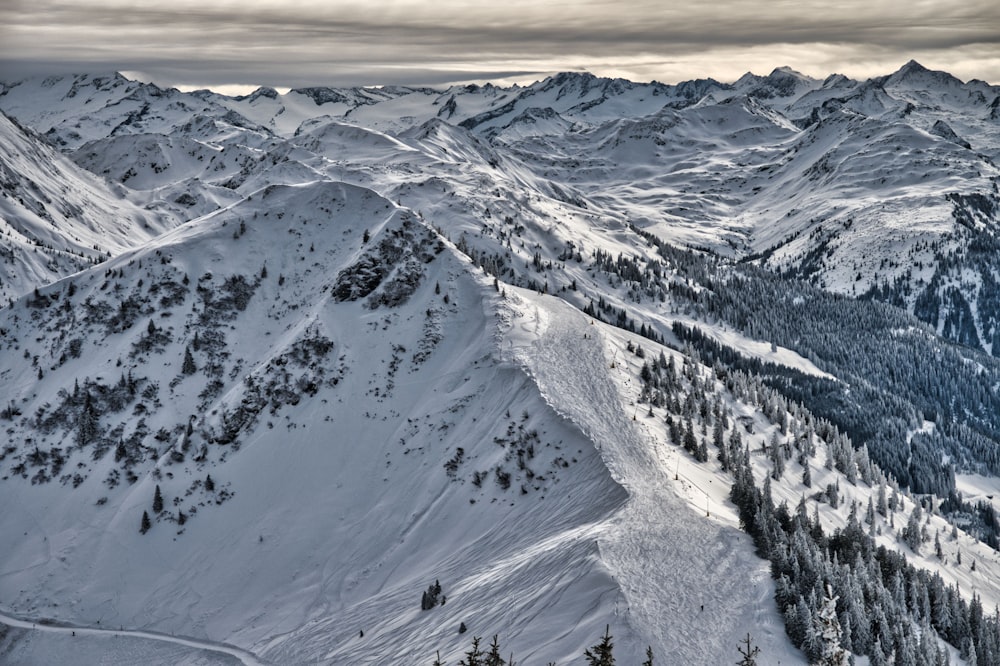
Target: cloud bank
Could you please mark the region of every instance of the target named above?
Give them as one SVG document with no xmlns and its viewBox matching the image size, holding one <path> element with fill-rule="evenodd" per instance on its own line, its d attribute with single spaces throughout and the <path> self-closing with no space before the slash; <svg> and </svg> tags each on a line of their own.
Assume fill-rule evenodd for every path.
<svg viewBox="0 0 1000 666">
<path fill-rule="evenodd" d="M 476 0 L 374 0 L 364 3 L 310 0 L 177 0 L 167 3 L 144 0 L 3 0 L 5 25 L 0 30 L 0 78 L 48 72 L 128 70 L 163 85 L 197 86 L 435 84 L 481 80 L 531 81 L 556 71 L 585 69 L 599 75 L 671 82 L 707 76 L 730 82 L 748 70 L 763 74 L 783 64 L 818 77 L 837 72 L 860 78 L 891 72 L 911 58 L 964 79 L 977 78 L 1000 84 L 1000 4 L 993 0 L 898 0 L 841 2 L 717 0 L 713 3 L 585 0 L 542 3 L 513 0 L 489 4 Z"/>
</svg>

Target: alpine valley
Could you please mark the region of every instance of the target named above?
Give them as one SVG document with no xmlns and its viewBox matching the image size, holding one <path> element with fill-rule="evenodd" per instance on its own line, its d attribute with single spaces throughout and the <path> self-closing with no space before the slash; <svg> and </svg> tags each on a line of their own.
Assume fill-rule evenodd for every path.
<svg viewBox="0 0 1000 666">
<path fill-rule="evenodd" d="M 613 641 L 615 664 L 759 663 L 924 666 L 1000 663 L 1000 86 L 959 79 L 911 61 L 892 74 L 859 82 L 836 74 L 819 81 L 786 68 L 725 83 L 705 78 L 669 86 L 565 73 L 525 86 L 261 89 L 242 97 L 166 89 L 120 76 L 81 74 L 0 82 L 0 663 L 319 664 L 594 663 Z"/>
</svg>

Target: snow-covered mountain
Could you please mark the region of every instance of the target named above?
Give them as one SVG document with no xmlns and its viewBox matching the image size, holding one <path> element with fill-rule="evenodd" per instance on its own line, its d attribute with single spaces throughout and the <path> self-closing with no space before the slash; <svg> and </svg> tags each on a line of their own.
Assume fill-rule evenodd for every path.
<svg viewBox="0 0 1000 666">
<path fill-rule="evenodd" d="M 457 662 L 474 636 L 497 636 L 520 663 L 572 663 L 610 627 L 620 663 L 640 663 L 648 645 L 660 663 L 735 663 L 739 640 L 751 632 L 767 663 L 806 663 L 820 652 L 827 583 L 836 596 L 842 646 L 872 660 L 1000 656 L 992 609 L 1000 600 L 995 503 L 1000 462 L 1000 330 L 996 86 L 959 80 L 911 62 L 894 74 L 863 82 L 836 75 L 818 81 L 786 68 L 726 84 L 707 79 L 666 86 L 564 73 L 529 86 L 259 90 L 245 98 L 163 89 L 114 75 L 35 78 L 0 85 L 0 141 L 9 305 L 0 310 L 1 489 L 6 533 L 19 536 L 0 545 L 0 617 L 10 628 L 0 650 L 16 661 L 60 661 L 70 648 L 100 653 L 112 638 L 160 663 L 410 663 Z M 46 641 L 26 626 L 46 618 Z M 896 573 L 913 589 L 893 592 Z"/>
<path fill-rule="evenodd" d="M 0 240 L 0 251 L 4 258 L 0 275 L 0 298 L 5 303 L 36 288 L 150 240 L 161 233 L 174 222 L 171 218 L 137 206 L 124 188 L 117 188 L 79 167 L 33 132 L 5 115 L 0 114 L 0 220 L 3 230 Z"/>
</svg>

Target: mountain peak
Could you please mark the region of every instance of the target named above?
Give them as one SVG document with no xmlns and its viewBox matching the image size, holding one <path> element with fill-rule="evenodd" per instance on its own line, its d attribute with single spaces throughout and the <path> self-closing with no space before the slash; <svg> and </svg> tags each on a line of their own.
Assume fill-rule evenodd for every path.
<svg viewBox="0 0 1000 666">
<path fill-rule="evenodd" d="M 771 79 L 792 77 L 801 80 L 810 80 L 810 77 L 807 76 L 788 66 L 779 66 L 772 70 L 772 71 L 767 78 Z"/>
<path fill-rule="evenodd" d="M 892 84 L 909 83 L 913 84 L 950 87 L 963 85 L 961 81 L 948 72 L 928 69 L 916 61 L 911 59 L 894 73 L 880 80 Z"/>
<path fill-rule="evenodd" d="M 240 96 L 235 99 L 240 100 L 247 100 L 251 102 L 255 101 L 261 97 L 265 97 L 271 99 L 277 99 L 279 95 L 277 91 L 274 88 L 261 86 L 247 96 Z"/>
<path fill-rule="evenodd" d="M 906 75 L 926 72 L 930 71 L 914 59 L 911 59 L 900 68 L 897 72 L 897 74 Z"/>
</svg>

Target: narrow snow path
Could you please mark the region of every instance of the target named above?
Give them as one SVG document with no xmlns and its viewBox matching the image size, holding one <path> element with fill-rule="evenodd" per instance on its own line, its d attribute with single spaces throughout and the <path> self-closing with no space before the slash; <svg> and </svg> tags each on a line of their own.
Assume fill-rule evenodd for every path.
<svg viewBox="0 0 1000 666">
<path fill-rule="evenodd" d="M 231 656 L 237 659 L 246 666 L 267 666 L 268 662 L 263 661 L 250 652 L 228 644 L 141 630 L 117 630 L 78 626 L 61 622 L 57 623 L 36 621 L 12 616 L 0 611 L 0 624 L 16 628 L 81 637 L 123 637 L 149 640 Z"/>
<path fill-rule="evenodd" d="M 769 664 L 805 664 L 800 653 L 789 646 L 774 601 L 768 563 L 755 556 L 749 537 L 736 529 L 694 514 L 691 505 L 673 486 L 673 476 L 656 454 L 656 442 L 648 428 L 656 427 L 652 422 L 634 421 L 608 371 L 610 360 L 600 325 L 589 326 L 583 314 L 555 298 L 528 296 L 510 334 L 513 360 L 526 366 L 551 406 L 576 423 L 596 443 L 614 478 L 625 487 L 631 498 L 611 520 L 610 529 L 598 540 L 601 556 L 621 588 L 625 600 L 619 605 L 620 618 L 608 618 L 613 627 L 617 624 L 622 663 L 638 662 L 646 645 L 651 645 L 655 654 L 669 664 L 717 664 L 733 662 L 739 640 L 750 632 Z"/>
</svg>

